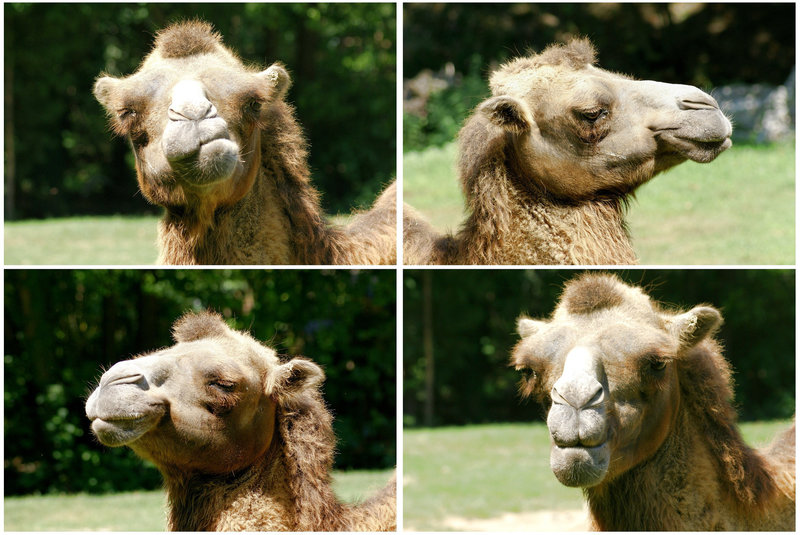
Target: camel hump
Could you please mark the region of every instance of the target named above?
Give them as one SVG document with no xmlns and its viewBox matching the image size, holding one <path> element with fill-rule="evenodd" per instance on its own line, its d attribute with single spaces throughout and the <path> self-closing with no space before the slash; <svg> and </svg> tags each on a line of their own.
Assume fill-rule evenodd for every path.
<svg viewBox="0 0 800 535">
<path fill-rule="evenodd" d="M 397 476 L 396 471 L 390 480 L 383 488 L 360 504 L 353 506 L 353 517 L 350 524 L 350 529 L 361 531 L 396 531 L 397 527 L 396 516 L 397 484 Z"/>
</svg>

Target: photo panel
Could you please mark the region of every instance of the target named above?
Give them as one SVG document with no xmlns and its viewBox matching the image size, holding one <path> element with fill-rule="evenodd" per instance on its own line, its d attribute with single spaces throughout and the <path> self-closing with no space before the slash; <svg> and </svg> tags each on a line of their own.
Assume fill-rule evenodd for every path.
<svg viewBox="0 0 800 535">
<path fill-rule="evenodd" d="M 490 531 L 689 530 L 794 529 L 794 489 L 795 335 L 795 270 L 730 269 L 610 270 L 404 270 L 403 389 L 404 528 L 413 531 Z M 739 507 L 735 500 L 763 500 L 763 513 Z"/>
<path fill-rule="evenodd" d="M 165 530 L 379 531 L 395 529 L 397 444 L 396 405 L 396 275 L 394 270 L 31 270 L 5 269 L 5 530 L 80 530 L 161 531 Z M 47 491 L 54 496 L 39 499 L 31 494 Z M 50 506 L 34 508 L 46 498 Z"/>
</svg>

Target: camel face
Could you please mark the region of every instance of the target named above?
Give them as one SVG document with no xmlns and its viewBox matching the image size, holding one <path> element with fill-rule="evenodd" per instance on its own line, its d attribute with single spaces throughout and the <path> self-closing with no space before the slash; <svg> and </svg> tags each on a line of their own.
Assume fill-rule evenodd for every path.
<svg viewBox="0 0 800 535">
<path fill-rule="evenodd" d="M 594 51 L 588 41 L 574 41 L 563 47 L 552 47 L 538 56 L 514 60 L 492 75 L 491 84 L 493 96 L 478 108 L 492 123 L 505 129 L 512 159 L 518 175 L 532 187 L 544 190 L 560 198 L 582 200 L 605 193 L 616 195 L 628 193 L 657 174 L 686 160 L 707 163 L 731 146 L 732 126 L 711 96 L 691 86 L 635 80 L 594 67 Z"/>
<path fill-rule="evenodd" d="M 608 481 L 654 455 L 674 426 L 680 400 L 677 365 L 682 355 L 706 336 L 721 319 L 715 309 L 699 307 L 685 314 L 672 316 L 661 311 L 637 288 L 627 286 L 612 277 L 592 275 L 569 283 L 550 322 L 520 318 L 518 329 L 522 339 L 514 350 L 512 363 L 528 376 L 522 384 L 523 393 L 550 402 L 547 423 L 551 438 L 551 468 L 560 482 L 568 486 L 588 488 Z"/>
<path fill-rule="evenodd" d="M 94 433 L 103 444 L 110 446 L 129 446 L 140 456 L 152 461 L 163 470 L 195 471 L 214 474 L 234 471 L 248 466 L 267 451 L 273 439 L 280 386 L 290 378 L 322 377 L 319 368 L 304 360 L 298 374 L 295 360 L 281 365 L 274 352 L 244 334 L 230 330 L 216 314 L 186 315 L 175 326 L 176 345 L 147 355 L 117 363 L 104 373 L 97 388 L 88 399 L 86 409 Z"/>
<path fill-rule="evenodd" d="M 95 84 L 94 93 L 109 113 L 114 131 L 129 138 L 135 155 L 138 180 L 143 193 L 152 202 L 170 207 L 184 206 L 201 198 L 212 207 L 234 203 L 248 191 L 254 181 L 260 161 L 260 126 L 269 114 L 270 105 L 284 96 L 289 84 L 289 76 L 283 68 L 276 64 L 261 72 L 249 70 L 230 52 L 222 46 L 220 39 L 207 24 L 197 22 L 173 26 L 158 35 L 155 48 L 133 75 L 120 79 L 102 75 Z"/>
</svg>

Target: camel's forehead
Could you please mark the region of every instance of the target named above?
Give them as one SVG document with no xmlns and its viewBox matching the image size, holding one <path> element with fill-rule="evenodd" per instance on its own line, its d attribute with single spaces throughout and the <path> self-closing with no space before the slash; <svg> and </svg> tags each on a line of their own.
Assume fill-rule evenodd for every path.
<svg viewBox="0 0 800 535">
<path fill-rule="evenodd" d="M 595 66 L 587 64 L 579 67 L 564 65 L 541 65 L 511 72 L 500 71 L 493 76 L 491 82 L 492 93 L 496 96 L 505 94 L 522 97 L 544 93 L 559 95 L 566 99 L 577 100 L 584 98 L 595 97 L 598 92 L 614 92 L 618 83 L 630 80 L 628 77 L 607 71 Z"/>
<path fill-rule="evenodd" d="M 602 360 L 610 362 L 621 361 L 644 354 L 670 352 L 674 343 L 661 320 L 655 317 L 643 318 L 635 318 L 616 310 L 605 310 L 601 312 L 572 318 L 552 321 L 535 335 L 524 340 L 527 352 L 540 358 L 555 362 L 563 361 L 569 352 L 577 348 L 584 348 Z"/>
<path fill-rule="evenodd" d="M 188 79 L 197 80 L 209 89 L 219 91 L 228 92 L 240 89 L 249 85 L 258 86 L 258 81 L 253 72 L 231 63 L 220 61 L 216 57 L 205 55 L 198 55 L 185 58 L 172 58 L 146 62 L 137 72 L 123 80 L 125 89 L 140 94 L 153 96 L 174 86 L 179 81 Z"/>
<path fill-rule="evenodd" d="M 180 342 L 171 347 L 156 353 L 152 356 L 158 356 L 165 361 L 170 361 L 185 368 L 206 368 L 224 366 L 235 367 L 260 373 L 268 370 L 278 364 L 278 358 L 273 350 L 263 346 L 252 340 L 240 339 L 236 336 L 227 335 L 203 338 L 199 340 Z"/>
</svg>

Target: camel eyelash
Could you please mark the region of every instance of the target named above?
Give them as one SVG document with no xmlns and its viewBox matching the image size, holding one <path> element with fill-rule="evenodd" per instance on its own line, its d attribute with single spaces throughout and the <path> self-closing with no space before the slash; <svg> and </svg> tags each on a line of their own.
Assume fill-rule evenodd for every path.
<svg viewBox="0 0 800 535">
<path fill-rule="evenodd" d="M 136 118 L 137 112 L 133 109 L 129 108 L 121 108 L 116 111 L 118 119 L 122 121 L 126 121 Z"/>
<path fill-rule="evenodd" d="M 598 108 L 579 112 L 582 117 L 589 122 L 594 123 L 605 118 L 610 114 L 609 110 L 605 108 Z"/>
<path fill-rule="evenodd" d="M 209 382 L 209 386 L 216 388 L 226 393 L 233 393 L 236 387 L 236 383 L 232 381 L 220 380 L 221 379 L 216 379 Z"/>
</svg>

